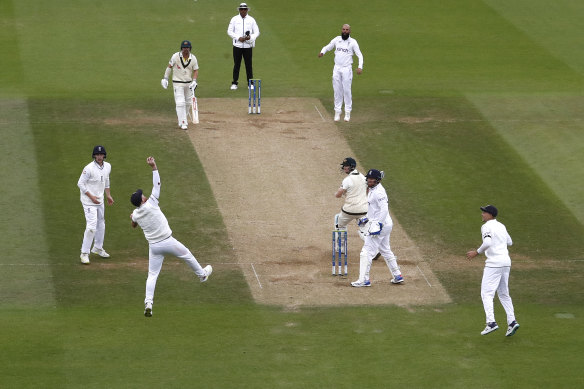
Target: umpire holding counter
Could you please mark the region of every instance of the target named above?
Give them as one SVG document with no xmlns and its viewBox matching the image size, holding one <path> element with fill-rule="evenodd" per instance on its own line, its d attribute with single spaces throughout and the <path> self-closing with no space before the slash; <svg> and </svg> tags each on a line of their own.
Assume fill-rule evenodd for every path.
<svg viewBox="0 0 584 389">
<path fill-rule="evenodd" d="M 231 90 L 238 89 L 238 81 L 242 57 L 245 62 L 247 81 L 249 85 L 249 79 L 253 79 L 253 74 L 252 55 L 256 40 L 260 34 L 259 28 L 254 18 L 248 15 L 249 8 L 246 3 L 241 3 L 238 8 L 240 14 L 235 16 L 231 19 L 226 33 L 232 38 L 233 48 L 233 57 L 234 63 Z"/>
</svg>

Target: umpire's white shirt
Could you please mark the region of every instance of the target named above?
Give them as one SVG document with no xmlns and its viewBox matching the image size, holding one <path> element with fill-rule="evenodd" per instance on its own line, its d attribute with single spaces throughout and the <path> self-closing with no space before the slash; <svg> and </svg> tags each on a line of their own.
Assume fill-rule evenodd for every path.
<svg viewBox="0 0 584 389">
<path fill-rule="evenodd" d="M 336 66 L 345 67 L 351 67 L 353 60 L 353 55 L 357 56 L 359 61 L 358 68 L 363 69 L 363 56 L 356 40 L 350 37 L 346 40 L 342 40 L 342 36 L 334 37 L 329 44 L 322 48 L 321 53 L 323 54 L 334 49 L 335 51 L 335 57 L 334 62 Z"/>
<path fill-rule="evenodd" d="M 480 254 L 485 253 L 487 258 L 485 264 L 486 267 L 504 267 L 511 266 L 511 261 L 507 246 L 512 246 L 512 240 L 506 229 L 506 227 L 495 219 L 491 219 L 484 223 L 481 228 L 481 231 L 483 243 L 476 251 Z"/>
<path fill-rule="evenodd" d="M 80 190 L 80 199 L 83 205 L 93 206 L 103 204 L 104 200 L 104 192 L 105 188 L 110 188 L 110 183 L 109 178 L 111 170 L 111 165 L 107 162 L 103 161 L 103 166 L 101 166 L 94 160 L 85 167 L 78 181 L 78 186 Z M 94 204 L 91 200 L 85 193 L 88 191 L 99 200 L 100 204 Z"/>
<path fill-rule="evenodd" d="M 375 222 L 381 222 L 385 226 L 393 225 L 391 217 L 389 211 L 388 198 L 385 189 L 381 184 L 377 184 L 374 188 L 369 188 L 368 193 L 368 206 L 367 217 L 370 221 Z"/>
<path fill-rule="evenodd" d="M 366 213 L 368 208 L 367 199 L 367 186 L 365 176 L 356 170 L 352 170 L 342 182 L 341 187 L 346 191 L 345 196 L 345 202 L 342 209 L 345 213 L 352 214 L 361 214 Z"/>
<path fill-rule="evenodd" d="M 149 244 L 155 244 L 168 238 L 172 235 L 172 231 L 165 216 L 160 209 L 158 198 L 160 195 L 160 179 L 158 171 L 156 169 L 153 173 L 153 190 L 148 200 L 138 208 L 133 211 L 132 216 L 132 220 L 140 225 Z"/>
<path fill-rule="evenodd" d="M 187 61 L 185 61 L 181 51 L 177 53 L 173 54 L 169 62 L 169 64 L 172 68 L 173 73 L 172 78 L 173 82 L 184 83 L 189 83 L 193 81 L 193 75 L 194 71 L 199 69 L 197 59 L 191 52 Z"/>
<path fill-rule="evenodd" d="M 260 31 L 258 26 L 254 18 L 248 15 L 244 19 L 238 14 L 231 19 L 227 30 L 227 34 L 231 37 L 233 42 L 233 46 L 241 48 L 250 48 L 255 47 L 255 40 L 260 36 Z M 239 42 L 239 38 L 245 36 L 246 31 L 250 31 L 250 39 L 243 42 Z"/>
</svg>

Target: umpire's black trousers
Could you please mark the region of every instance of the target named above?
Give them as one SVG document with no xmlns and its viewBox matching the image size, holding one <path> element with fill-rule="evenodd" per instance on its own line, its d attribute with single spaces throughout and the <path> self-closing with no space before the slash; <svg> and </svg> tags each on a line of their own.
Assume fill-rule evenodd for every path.
<svg viewBox="0 0 584 389">
<path fill-rule="evenodd" d="M 238 85 L 239 74 L 241 65 L 242 56 L 245 63 L 247 79 L 247 84 L 249 84 L 249 79 L 253 79 L 252 56 L 252 48 L 241 48 L 233 46 L 233 57 L 234 61 L 233 74 L 233 79 L 232 83 Z"/>
</svg>

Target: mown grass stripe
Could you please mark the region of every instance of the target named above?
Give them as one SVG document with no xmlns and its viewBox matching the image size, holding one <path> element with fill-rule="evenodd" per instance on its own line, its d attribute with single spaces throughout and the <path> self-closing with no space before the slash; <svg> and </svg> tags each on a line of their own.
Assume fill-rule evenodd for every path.
<svg viewBox="0 0 584 389">
<path fill-rule="evenodd" d="M 2 266 L 0 273 L 0 307 L 37 306 L 54 305 L 55 299 L 51 269 L 45 266 L 25 266 L 31 264 L 45 263 L 48 256 L 48 247 L 45 234 L 37 167 L 32 130 L 28 120 L 29 112 L 26 100 L 17 99 L 13 100 L 0 100 L 0 117 L 11 118 L 10 122 L 0 121 L 0 130 L 2 137 L 0 144 L 0 153 L 6 163 L 0 171 L 0 182 L 4 183 L 0 200 L 0 208 L 2 216 L 0 220 L 0 246 L 2 250 L 0 265 L 17 264 L 24 266 Z"/>
</svg>

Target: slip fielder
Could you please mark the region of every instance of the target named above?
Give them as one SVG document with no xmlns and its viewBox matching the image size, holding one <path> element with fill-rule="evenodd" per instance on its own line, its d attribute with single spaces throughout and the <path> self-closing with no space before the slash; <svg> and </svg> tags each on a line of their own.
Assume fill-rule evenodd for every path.
<svg viewBox="0 0 584 389">
<path fill-rule="evenodd" d="M 165 216 L 159 206 L 159 202 L 161 183 L 157 166 L 153 157 L 147 157 L 147 163 L 152 169 L 153 188 L 150 197 L 146 198 L 140 188 L 130 196 L 131 203 L 137 208 L 130 214 L 132 228 L 136 228 L 139 224 L 149 244 L 149 268 L 146 286 L 144 315 L 151 318 L 154 295 L 157 279 L 161 270 L 165 255 L 172 255 L 186 262 L 199 278 L 201 282 L 205 282 L 212 273 L 211 265 L 202 268 L 190 250 L 172 236 L 172 231 Z"/>
<path fill-rule="evenodd" d="M 511 261 L 507 246 L 511 246 L 513 242 L 504 225 L 496 220 L 498 213 L 497 207 L 490 205 L 480 208 L 482 212 L 481 216 L 484 223 L 481 228 L 482 244 L 478 249 L 467 252 L 467 257 L 469 260 L 484 252 L 486 256 L 485 266 L 481 286 L 481 296 L 486 316 L 486 326 L 480 335 L 485 335 L 494 331 L 499 328 L 495 320 L 493 301 L 496 292 L 506 313 L 508 326 L 506 336 L 513 336 L 519 327 L 515 317 L 513 304 L 509 292 L 508 283 L 511 265 Z"/>
<path fill-rule="evenodd" d="M 107 154 L 103 146 L 99 145 L 94 147 L 92 155 L 93 161 L 84 167 L 83 171 L 78 181 L 77 185 L 80 190 L 80 198 L 84 211 L 86 222 L 80 257 L 82 264 L 90 264 L 89 253 L 94 253 L 104 258 L 111 257 L 103 248 L 105 233 L 105 218 L 104 193 L 108 204 L 112 205 L 114 201 L 110 193 L 110 179 L 111 165 L 105 161 Z"/>
</svg>

